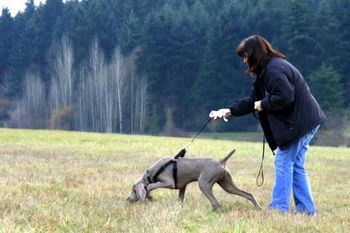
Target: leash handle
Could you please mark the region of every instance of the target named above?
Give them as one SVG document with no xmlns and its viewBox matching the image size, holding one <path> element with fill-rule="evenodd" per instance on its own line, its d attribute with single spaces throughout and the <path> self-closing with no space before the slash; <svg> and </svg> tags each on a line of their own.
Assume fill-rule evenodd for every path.
<svg viewBox="0 0 350 233">
<path fill-rule="evenodd" d="M 256 181 L 257 186 L 261 187 L 264 183 L 264 175 L 263 166 L 265 154 L 265 136 L 264 134 L 263 141 L 263 146 L 262 157 L 259 171 L 257 176 Z M 261 177 L 261 182 L 259 182 L 259 177 Z"/>
</svg>

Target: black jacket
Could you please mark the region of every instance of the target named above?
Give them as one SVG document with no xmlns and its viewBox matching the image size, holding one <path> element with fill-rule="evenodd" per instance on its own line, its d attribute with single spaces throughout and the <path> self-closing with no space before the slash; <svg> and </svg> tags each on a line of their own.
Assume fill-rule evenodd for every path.
<svg viewBox="0 0 350 233">
<path fill-rule="evenodd" d="M 261 71 L 257 76 L 252 88 L 250 95 L 235 102 L 230 108 L 231 113 L 234 117 L 244 115 L 254 111 L 254 102 L 261 100 L 261 104 L 263 111 L 259 112 L 259 119 L 267 141 L 271 149 L 274 150 L 278 147 L 283 150 L 291 144 L 299 139 L 326 119 L 325 115 L 317 102 L 311 93 L 309 88 L 300 72 L 294 66 L 284 59 L 273 57 L 266 60 L 265 64 Z"/>
</svg>

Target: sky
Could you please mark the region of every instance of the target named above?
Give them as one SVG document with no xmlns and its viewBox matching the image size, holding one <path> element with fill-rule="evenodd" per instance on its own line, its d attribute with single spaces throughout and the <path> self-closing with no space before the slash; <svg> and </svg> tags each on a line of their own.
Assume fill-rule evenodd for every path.
<svg viewBox="0 0 350 233">
<path fill-rule="evenodd" d="M 10 10 L 11 15 L 14 16 L 20 11 L 23 11 L 25 8 L 25 3 L 28 1 L 26 0 L 0 0 L 0 15 L 3 8 L 6 7 Z M 46 0 L 34 0 L 34 4 L 37 5 L 39 5 L 40 2 L 45 3 Z"/>
</svg>

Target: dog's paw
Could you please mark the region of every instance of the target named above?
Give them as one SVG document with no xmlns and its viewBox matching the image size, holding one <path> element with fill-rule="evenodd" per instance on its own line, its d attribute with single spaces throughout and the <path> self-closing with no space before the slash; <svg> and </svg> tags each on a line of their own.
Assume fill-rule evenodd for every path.
<svg viewBox="0 0 350 233">
<path fill-rule="evenodd" d="M 222 205 L 218 204 L 214 206 L 213 207 L 213 211 L 214 211 L 218 210 L 221 206 Z"/>
</svg>

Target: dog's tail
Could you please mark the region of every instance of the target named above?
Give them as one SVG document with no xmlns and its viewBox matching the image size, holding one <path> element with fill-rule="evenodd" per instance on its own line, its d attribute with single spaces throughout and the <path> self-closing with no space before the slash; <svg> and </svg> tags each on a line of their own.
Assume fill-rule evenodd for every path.
<svg viewBox="0 0 350 233">
<path fill-rule="evenodd" d="M 226 161 L 232 156 L 235 151 L 235 150 L 234 148 L 231 152 L 222 159 L 219 161 L 221 165 L 225 165 Z"/>
</svg>

